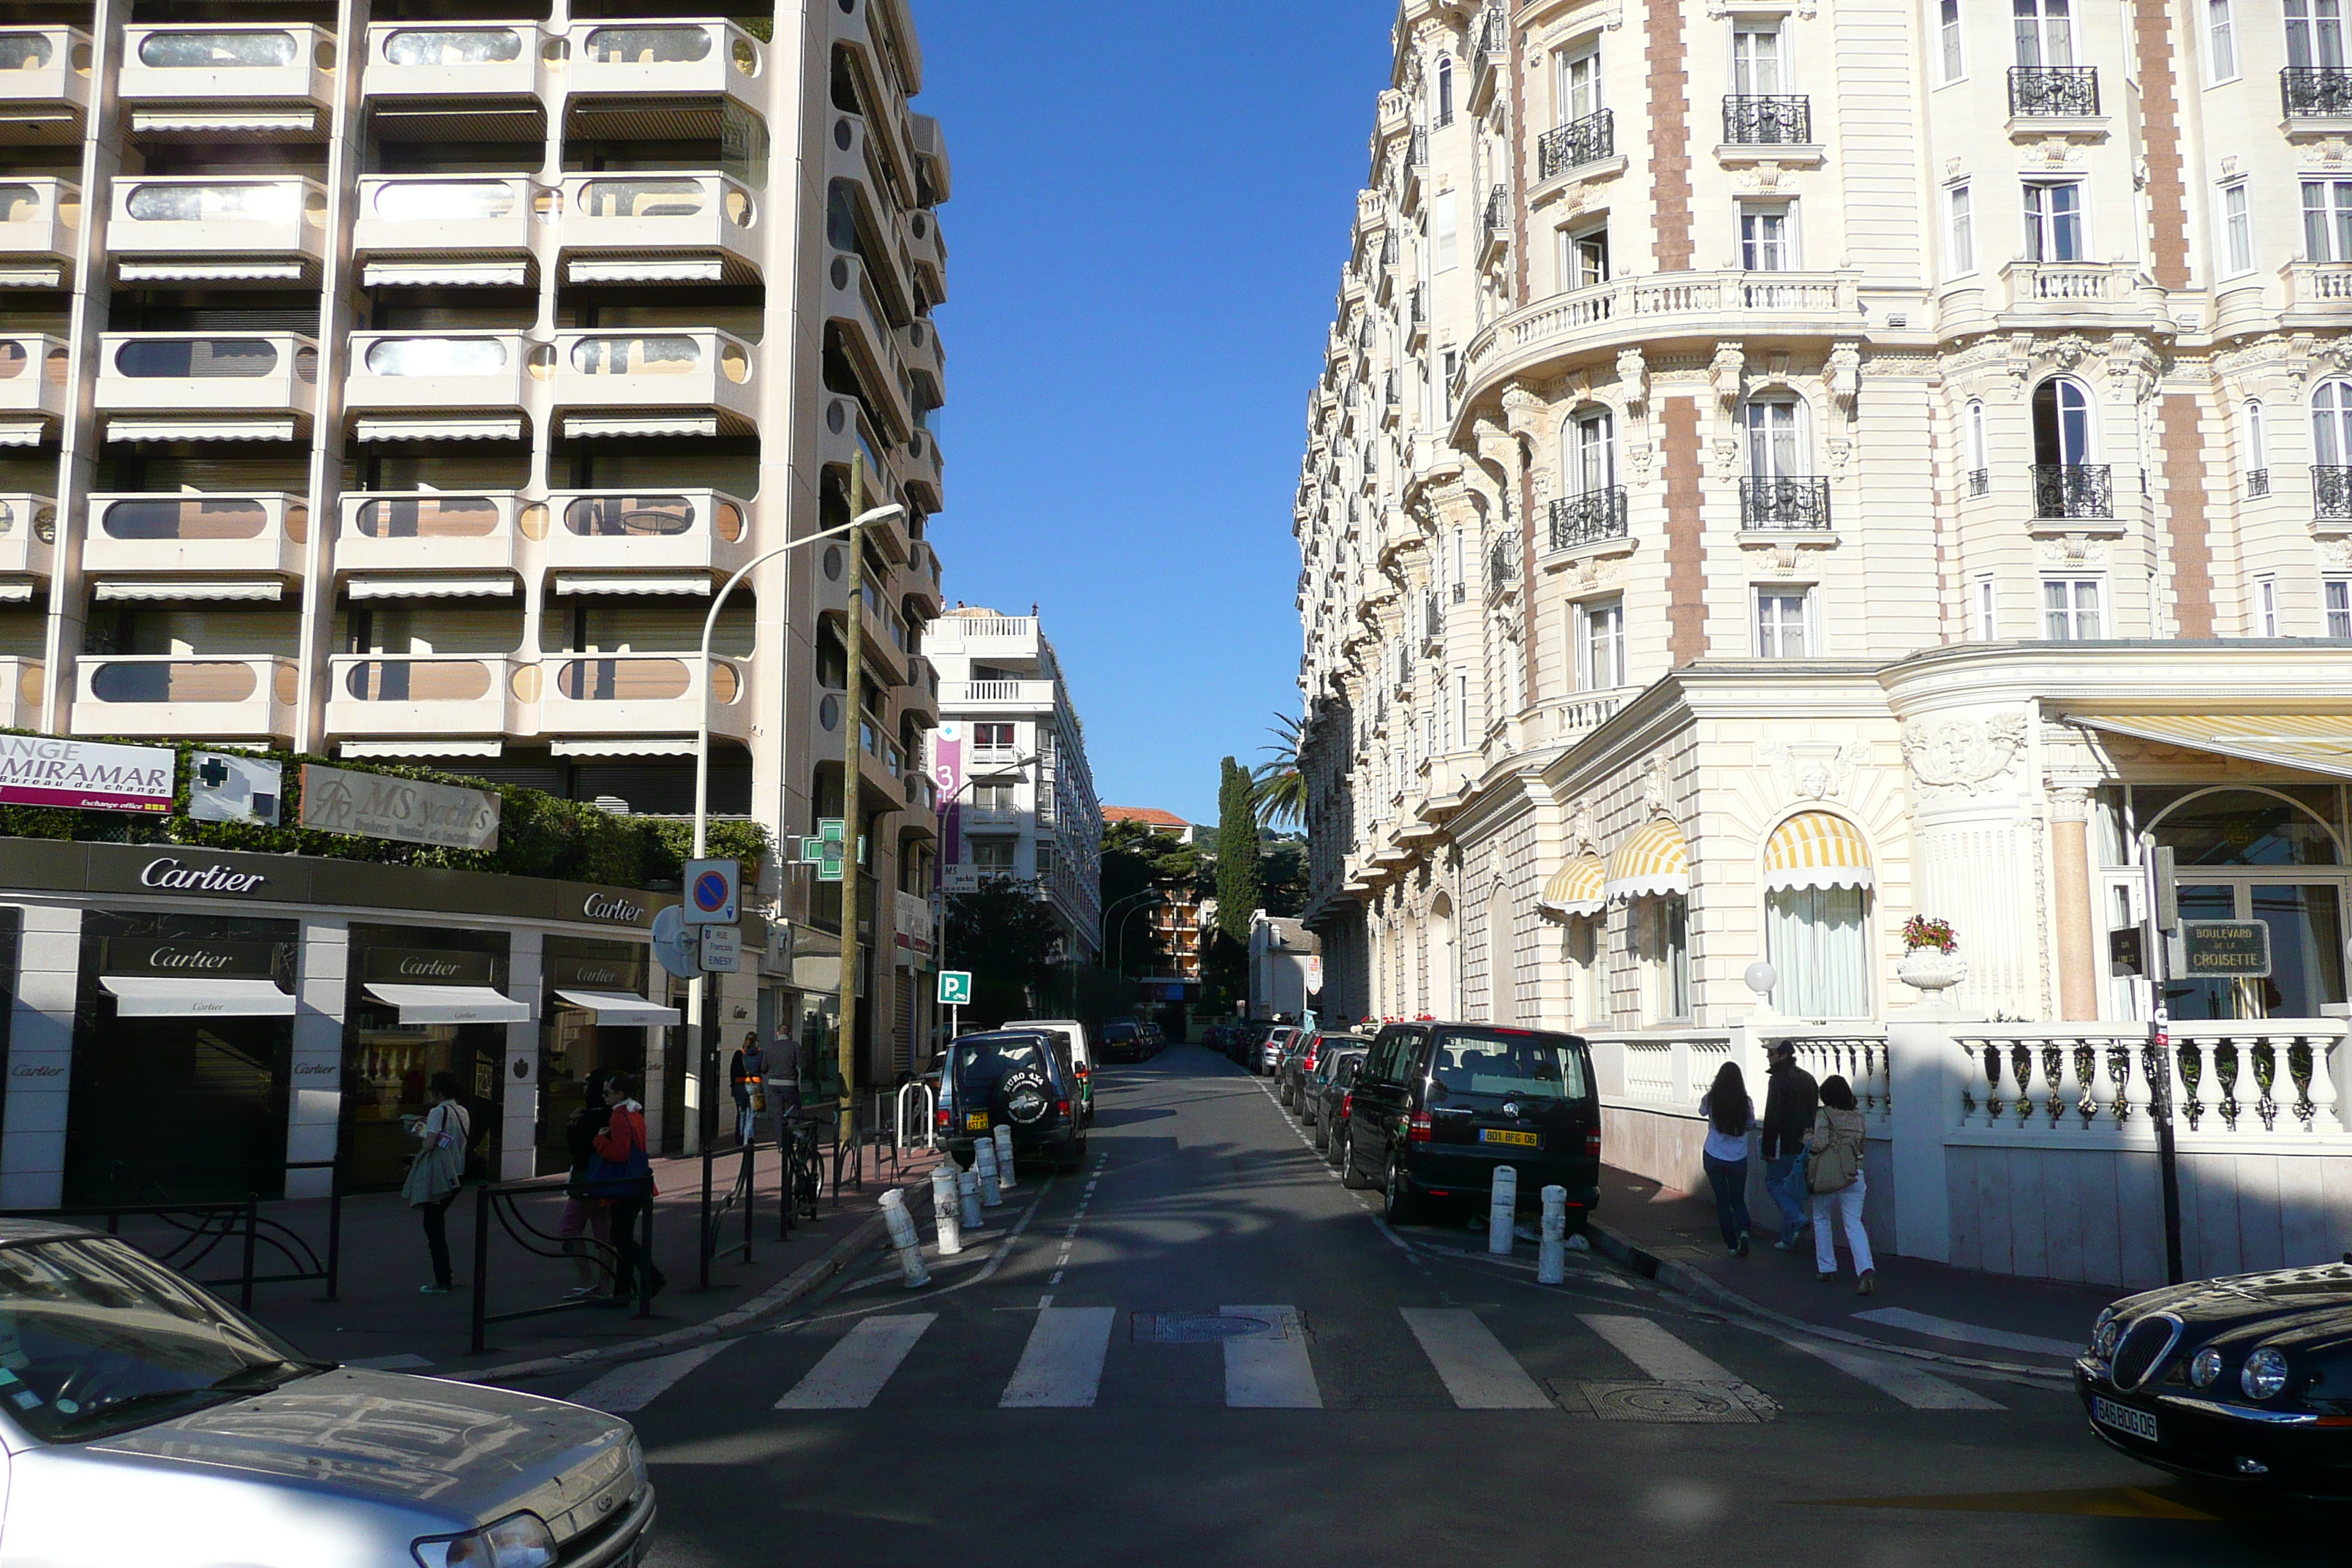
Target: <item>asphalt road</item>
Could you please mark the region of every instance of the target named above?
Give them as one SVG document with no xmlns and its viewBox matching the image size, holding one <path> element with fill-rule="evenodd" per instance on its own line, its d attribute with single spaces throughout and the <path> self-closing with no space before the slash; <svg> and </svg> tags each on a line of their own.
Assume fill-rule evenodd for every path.
<svg viewBox="0 0 2352 1568">
<path fill-rule="evenodd" d="M 1257 1080 L 1198 1047 L 1175 1046 L 1147 1066 L 1107 1068 L 1086 1169 L 1071 1178 L 1028 1173 L 961 1259 L 935 1260 L 932 1286 L 908 1292 L 877 1257 L 773 1330 L 545 1389 L 627 1414 L 637 1423 L 663 1496 L 652 1568 L 803 1563 L 971 1568 L 1094 1562 L 1234 1565 L 1601 1562 L 1661 1549 L 1676 1563 L 1972 1564 L 1993 1561 L 2138 1564 L 2308 1561 L 2316 1543 L 2339 1552 L 2343 1524 L 2189 1492 L 2098 1446 L 2070 1393 L 1784 1339 L 1681 1302 L 1591 1257 L 1577 1258 L 1565 1288 L 1536 1285 L 1530 1258 L 1488 1262 L 1466 1223 L 1391 1233 L 1313 1154 Z"/>
</svg>

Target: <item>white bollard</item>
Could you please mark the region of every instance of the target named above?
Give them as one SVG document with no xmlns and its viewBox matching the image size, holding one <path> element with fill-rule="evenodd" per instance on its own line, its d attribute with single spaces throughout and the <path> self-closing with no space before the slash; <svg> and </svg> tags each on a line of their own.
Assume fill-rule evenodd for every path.
<svg viewBox="0 0 2352 1568">
<path fill-rule="evenodd" d="M 931 1181 L 939 1254 L 943 1257 L 957 1256 L 961 1250 L 960 1203 L 956 1173 L 950 1164 L 943 1163 L 933 1170 Z"/>
<path fill-rule="evenodd" d="M 919 1233 L 912 1216 L 907 1210 L 904 1190 L 895 1187 L 884 1192 L 879 1201 L 892 1245 L 902 1270 L 903 1281 L 907 1288 L 915 1289 L 929 1283 L 929 1276 L 921 1260 Z"/>
<path fill-rule="evenodd" d="M 982 1207 L 989 1208 L 1002 1206 L 1004 1201 L 1001 1191 L 992 1140 L 982 1139 L 975 1142 L 975 1167 Z"/>
<path fill-rule="evenodd" d="M 1550 1185 L 1544 1188 L 1538 1260 L 1538 1281 L 1543 1284 L 1562 1284 L 1565 1279 L 1566 1192 L 1563 1186 Z"/>
<path fill-rule="evenodd" d="M 984 1229 L 984 1221 L 976 1170 L 962 1170 L 956 1175 L 961 1213 L 961 1230 L 968 1232 Z"/>
<path fill-rule="evenodd" d="M 1017 1186 L 1016 1164 L 1013 1145 L 1012 1128 L 1000 1124 L 992 1131 L 996 1157 L 996 1166 L 1000 1189 L 1003 1192 L 1014 1191 Z"/>
<path fill-rule="evenodd" d="M 1488 1226 L 1488 1252 L 1495 1255 L 1510 1255 L 1513 1247 L 1517 1190 L 1517 1173 L 1514 1166 L 1503 1165 L 1495 1169 Z"/>
</svg>

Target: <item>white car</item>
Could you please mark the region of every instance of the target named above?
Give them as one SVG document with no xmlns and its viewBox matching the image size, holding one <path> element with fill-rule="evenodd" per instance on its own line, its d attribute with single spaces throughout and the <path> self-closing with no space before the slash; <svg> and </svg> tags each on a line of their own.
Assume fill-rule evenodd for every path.
<svg viewBox="0 0 2352 1568">
<path fill-rule="evenodd" d="M 1285 1051 L 1299 1034 L 1297 1026 L 1281 1026 L 1270 1031 L 1259 1048 L 1259 1060 L 1255 1069 L 1260 1076 L 1272 1072 L 1280 1060 Z"/>
<path fill-rule="evenodd" d="M 1001 1026 L 1005 1030 L 1033 1030 L 1045 1032 L 1068 1047 L 1071 1062 L 1080 1086 L 1081 1129 L 1091 1124 L 1094 1118 L 1093 1082 L 1095 1064 L 1091 1045 L 1083 1023 L 1071 1019 L 1043 1019 L 1010 1022 Z"/>
</svg>

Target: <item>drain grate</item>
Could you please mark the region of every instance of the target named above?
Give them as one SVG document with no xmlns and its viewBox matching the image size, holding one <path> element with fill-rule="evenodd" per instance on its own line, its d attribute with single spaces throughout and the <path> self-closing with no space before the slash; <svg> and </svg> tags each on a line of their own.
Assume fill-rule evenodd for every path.
<svg viewBox="0 0 2352 1568">
<path fill-rule="evenodd" d="M 1780 1408 L 1769 1397 L 1748 1384 L 1688 1382 L 1575 1382 L 1553 1379 L 1549 1386 L 1557 1401 L 1572 1414 L 1589 1413 L 1601 1420 L 1643 1424 L 1754 1424 L 1776 1419 Z"/>
<path fill-rule="evenodd" d="M 1278 1335 L 1278 1325 L 1260 1318 L 1230 1314 L 1183 1314 L 1136 1312 L 1131 1314 L 1131 1339 L 1138 1342 L 1181 1344 L 1217 1342 L 1231 1339 Z"/>
</svg>

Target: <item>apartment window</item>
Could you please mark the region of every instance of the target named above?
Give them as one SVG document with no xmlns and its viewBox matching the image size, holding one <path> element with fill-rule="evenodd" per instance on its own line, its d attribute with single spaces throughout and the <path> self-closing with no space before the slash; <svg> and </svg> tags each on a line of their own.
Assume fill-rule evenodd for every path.
<svg viewBox="0 0 2352 1568">
<path fill-rule="evenodd" d="M 1010 875 L 1015 870 L 1016 839 L 1005 837 L 970 838 L 975 869 L 982 873 Z"/>
<path fill-rule="evenodd" d="M 1053 876 L 1055 864 L 1055 846 L 1049 842 L 1039 842 L 1035 847 L 1035 873 L 1040 879 Z"/>
<path fill-rule="evenodd" d="M 1960 80 L 1966 72 L 1959 0 L 1940 0 L 1939 27 L 1940 58 L 1943 82 L 1948 84 Z"/>
<path fill-rule="evenodd" d="M 2352 578 L 2336 577 L 2325 580 L 2323 584 L 2326 637 L 2336 640 L 2352 640 Z"/>
<path fill-rule="evenodd" d="M 2288 63 L 2293 68 L 2341 68 L 2345 62 L 2342 0 L 2284 0 Z"/>
<path fill-rule="evenodd" d="M 1756 596 L 1756 655 L 1760 658 L 1802 658 L 1808 654 L 1807 626 L 1810 593 L 1801 589 L 1776 588 L 1759 590 Z"/>
<path fill-rule="evenodd" d="M 2017 65 L 2027 68 L 2053 68 L 2072 66 L 2071 0 L 2013 0 Z"/>
<path fill-rule="evenodd" d="M 1454 269 L 1458 265 L 1459 237 L 1457 220 L 1457 193 L 1450 191 L 1437 194 L 1432 200 L 1431 216 L 1433 270 L 1441 273 Z"/>
<path fill-rule="evenodd" d="M 1968 488 L 1970 495 L 1983 495 L 1990 491 L 1989 442 L 1986 408 L 1981 401 L 1971 401 L 1967 407 L 1965 427 L 1968 469 Z"/>
<path fill-rule="evenodd" d="M 1465 748 L 1474 731 L 1473 717 L 1467 696 L 1467 673 L 1456 673 L 1456 699 L 1455 709 L 1459 715 Z"/>
<path fill-rule="evenodd" d="M 2275 639 L 2281 635 L 2278 599 L 2278 584 L 2274 578 L 2264 577 L 2256 579 L 2256 629 L 2258 637 Z"/>
<path fill-rule="evenodd" d="M 1658 1017 L 1660 1022 L 1688 1019 L 1691 1011 L 1688 940 L 1688 903 L 1685 895 L 1668 895 L 1654 901 Z"/>
<path fill-rule="evenodd" d="M 1776 96 L 1785 91 L 1781 64 L 1781 38 L 1778 27 L 1738 27 L 1733 34 L 1733 92 L 1739 96 Z"/>
<path fill-rule="evenodd" d="M 1756 399 L 1745 405 L 1744 414 L 1748 441 L 1749 476 L 1757 480 L 1805 477 L 1807 469 L 1802 458 L 1799 405 L 1793 399 Z"/>
<path fill-rule="evenodd" d="M 2092 460 L 2092 400 L 2088 390 L 2072 378 L 2056 377 L 2036 387 L 2032 403 L 2035 464 L 2044 467 L 2081 468 Z"/>
<path fill-rule="evenodd" d="M 1441 420 L 1450 421 L 1453 416 L 1454 409 L 1452 399 L 1459 365 L 1459 352 L 1448 350 L 1440 355 L 1439 416 Z"/>
<path fill-rule="evenodd" d="M 1949 244 L 1948 276 L 1963 276 L 1975 271 L 1971 191 L 1967 183 L 1950 186 L 1948 195 Z"/>
<path fill-rule="evenodd" d="M 1611 412 L 1604 408 L 1580 412 L 1571 420 L 1568 433 L 1570 476 L 1573 495 L 1582 496 L 1607 489 L 1615 484 L 1613 463 L 1613 423 Z"/>
<path fill-rule="evenodd" d="M 1857 1018 L 1870 1016 L 1870 947 L 1866 927 L 1866 890 L 1858 887 L 1793 887 L 1776 889 L 1767 894 L 1767 951 L 1780 979 L 1774 992 L 1774 1005 L 1788 1016 L 1804 1018 Z"/>
<path fill-rule="evenodd" d="M 1454 61 L 1450 56 L 1440 58 L 1436 67 L 1433 118 L 1435 125 L 1442 128 L 1450 124 L 1454 117 Z"/>
<path fill-rule="evenodd" d="M 1997 580 L 1989 574 L 1975 578 L 1970 585 L 1969 598 L 1969 636 L 1974 641 L 1988 642 L 1998 640 Z"/>
<path fill-rule="evenodd" d="M 2220 213 L 2222 232 L 2221 247 L 2227 276 L 2239 276 L 2252 271 L 2254 266 L 2247 183 L 2239 181 L 2223 185 L 2221 190 Z"/>
<path fill-rule="evenodd" d="M 2055 641 L 2097 640 L 2105 635 L 2102 585 L 2097 579 L 2046 579 L 2042 584 L 2046 637 Z"/>
<path fill-rule="evenodd" d="M 2313 395 L 2314 464 L 2322 468 L 2352 467 L 2352 381 L 2324 381 Z"/>
<path fill-rule="evenodd" d="M 1610 276 L 1610 253 L 1607 226 L 1604 225 L 1564 235 L 1563 274 L 1566 288 L 1572 289 L 1591 287 L 1607 281 Z"/>
<path fill-rule="evenodd" d="M 2305 259 L 2315 262 L 2352 261 L 2352 180 L 2306 180 L 2302 184 Z"/>
<path fill-rule="evenodd" d="M 1012 722 L 979 722 L 972 725 L 973 743 L 976 748 L 1011 750 L 1015 744 L 1014 733 L 1015 727 Z"/>
<path fill-rule="evenodd" d="M 1590 49 L 1564 58 L 1561 69 L 1561 103 L 1563 107 L 1562 124 L 1573 123 L 1599 111 L 1602 108 L 1601 63 L 1597 50 Z"/>
<path fill-rule="evenodd" d="M 2083 184 L 2078 181 L 2027 182 L 2023 190 L 2026 252 L 2026 260 L 2034 263 L 2070 262 L 2084 260 Z"/>
<path fill-rule="evenodd" d="M 1579 668 L 1581 689 L 1604 690 L 1626 685 L 1623 605 L 1621 598 L 1586 604 L 1580 607 Z"/>
<path fill-rule="evenodd" d="M 971 785 L 971 801 L 975 809 L 996 811 L 1013 810 L 1017 805 L 1016 786 L 1013 783 L 1003 781 L 980 781 Z"/>
<path fill-rule="evenodd" d="M 2210 68 L 2212 80 L 2217 83 L 2233 79 L 2239 74 L 2234 36 L 2233 0 L 2206 0 L 2206 30 Z"/>
<path fill-rule="evenodd" d="M 1750 271 L 1789 271 L 1794 268 L 1794 220 L 1792 209 L 1786 204 L 1742 204 L 1739 214 L 1741 268 Z"/>
</svg>

